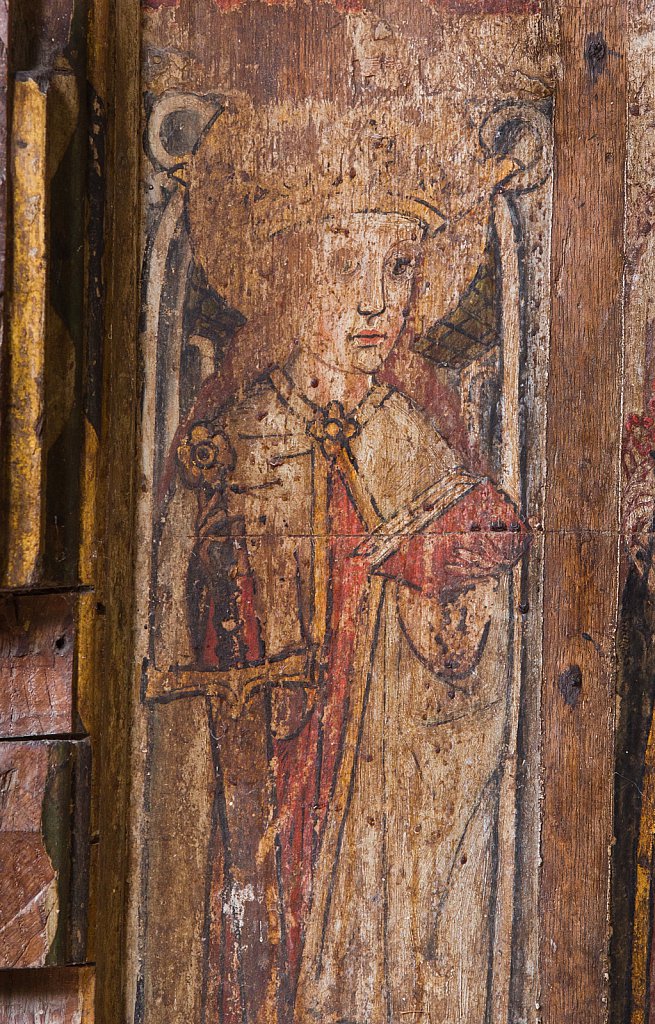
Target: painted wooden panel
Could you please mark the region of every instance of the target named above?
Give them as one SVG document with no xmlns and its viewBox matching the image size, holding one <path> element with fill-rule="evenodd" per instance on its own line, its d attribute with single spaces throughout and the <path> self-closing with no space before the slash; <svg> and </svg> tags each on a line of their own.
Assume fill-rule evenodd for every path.
<svg viewBox="0 0 655 1024">
<path fill-rule="evenodd" d="M 143 785 L 133 825 L 134 863 L 141 865 L 131 939 L 140 956 L 130 979 L 137 1021 L 184 1021 L 384 1021 L 404 1018 L 466 1022 L 538 1019 L 538 784 L 545 418 L 549 323 L 549 230 L 551 210 L 552 63 L 547 26 L 533 4 L 276 5 L 182 2 L 146 5 L 143 24 L 144 137 L 142 497 L 139 510 L 137 650 L 140 673 L 134 750 Z"/>
<path fill-rule="evenodd" d="M 107 354 L 101 344 L 103 104 L 92 89 L 83 113 L 66 67 L 57 83 L 62 133 L 47 223 L 58 257 L 46 316 L 55 326 L 44 347 L 45 485 L 34 568 L 10 582 L 87 582 L 75 599 L 37 594 L 3 598 L 2 639 L 10 686 L 9 731 L 14 737 L 92 727 L 101 760 L 100 841 L 93 846 L 99 1020 L 384 1024 L 406 1017 L 457 1024 L 606 1021 L 609 965 L 615 1022 L 649 1020 L 651 907 L 649 567 L 651 495 L 650 341 L 641 283 L 649 277 L 650 200 L 637 139 L 648 139 L 649 14 L 632 8 L 628 236 L 631 241 L 624 359 L 621 316 L 624 63 L 625 6 L 591 2 L 580 9 L 524 0 L 337 0 L 323 3 L 241 0 L 146 0 L 141 56 L 117 77 L 116 176 L 110 213 L 113 301 Z M 4 742 L 4 851 L 16 870 L 2 874 L 6 964 L 70 963 L 84 955 L 79 913 L 86 900 L 87 800 L 69 802 L 88 744 Z M 10 971 L 0 978 L 0 1020 L 90 1020 L 90 974 Z M 80 7 L 58 0 L 49 12 L 25 11 L 18 51 L 46 65 L 69 31 L 80 41 Z M 622 375 L 624 364 L 626 425 L 619 726 L 614 764 L 614 667 Z M 143 254 L 140 377 L 135 372 L 132 257 L 138 243 Z M 614 768 L 616 772 L 612 958 L 608 966 L 607 891 Z M 91 158 L 88 204 L 70 209 L 83 139 Z M 54 30 L 31 48 L 26 27 L 50 19 Z M 75 244 L 88 212 L 90 239 L 82 269 Z M 123 862 L 127 787 L 131 788 L 129 870 Z M 132 153 L 142 141 L 140 222 Z M 92 38 L 92 67 L 103 76 L 102 32 Z M 138 131 L 127 98 L 141 87 L 143 103 Z M 83 335 L 79 288 L 83 269 L 88 287 Z M 134 654 L 135 684 L 128 698 L 125 663 Z M 131 900 L 126 941 L 121 923 L 125 888 Z M 137 530 L 132 529 L 132 488 L 139 490 Z M 129 613 L 135 560 L 136 629 Z M 141 447 L 136 475 L 131 445 L 136 429 Z M 105 355 L 109 393 L 99 393 Z M 91 17 L 107 26 L 102 3 Z"/>
</svg>

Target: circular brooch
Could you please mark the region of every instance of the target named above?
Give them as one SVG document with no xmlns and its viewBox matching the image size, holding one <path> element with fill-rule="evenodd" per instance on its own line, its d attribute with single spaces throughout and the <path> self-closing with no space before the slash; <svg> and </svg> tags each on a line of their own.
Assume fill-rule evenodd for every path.
<svg viewBox="0 0 655 1024">
<path fill-rule="evenodd" d="M 354 416 L 347 416 L 341 403 L 332 400 L 326 408 L 319 410 L 315 418 L 308 424 L 308 431 L 321 445 L 326 455 L 330 458 L 334 458 L 343 450 L 348 448 L 351 441 L 359 432 L 359 424 Z"/>
</svg>

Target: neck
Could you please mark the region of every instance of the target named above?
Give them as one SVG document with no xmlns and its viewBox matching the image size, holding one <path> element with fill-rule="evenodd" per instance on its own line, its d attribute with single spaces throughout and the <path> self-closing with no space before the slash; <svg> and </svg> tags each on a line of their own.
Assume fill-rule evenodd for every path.
<svg viewBox="0 0 655 1024">
<path fill-rule="evenodd" d="M 344 371 L 306 350 L 298 349 L 286 365 L 286 371 L 302 394 L 318 405 L 325 406 L 331 401 L 339 401 L 347 413 L 361 402 L 372 386 L 372 379 L 370 375 L 353 371 Z"/>
</svg>

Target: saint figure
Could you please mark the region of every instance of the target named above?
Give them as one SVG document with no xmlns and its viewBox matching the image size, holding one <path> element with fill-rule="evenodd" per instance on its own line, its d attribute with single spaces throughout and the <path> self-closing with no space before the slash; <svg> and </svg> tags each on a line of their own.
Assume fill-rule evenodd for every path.
<svg viewBox="0 0 655 1024">
<path fill-rule="evenodd" d="M 439 424 L 382 376 L 386 360 L 411 326 L 419 297 L 425 295 L 430 246 L 448 218 L 435 201 L 436 180 L 399 174 L 395 142 L 369 117 L 355 154 L 328 168 L 330 187 L 321 192 L 317 177 L 292 190 L 289 176 L 277 170 L 287 192 L 280 231 L 268 233 L 257 271 L 241 272 L 232 305 L 247 302 L 260 281 L 275 282 L 274 318 L 249 317 L 252 352 L 287 352 L 208 416 L 198 405 L 176 435 L 157 551 L 153 619 L 154 659 L 147 672 L 147 695 L 158 700 L 204 694 L 214 763 L 215 793 L 206 900 L 204 1017 L 227 1024 L 401 1024 L 480 1024 L 488 1018 L 493 951 L 499 797 L 510 730 L 508 596 L 511 571 L 527 548 L 528 531 L 511 500 L 492 481 L 471 471 L 439 432 Z M 215 189 L 218 237 L 236 216 L 250 252 L 261 227 L 271 224 L 272 185 L 234 162 L 234 125 L 224 113 L 220 153 L 227 199 Z M 235 258 L 225 255 L 218 272 L 227 284 Z M 485 231 L 489 206 L 480 205 L 474 213 Z"/>
</svg>

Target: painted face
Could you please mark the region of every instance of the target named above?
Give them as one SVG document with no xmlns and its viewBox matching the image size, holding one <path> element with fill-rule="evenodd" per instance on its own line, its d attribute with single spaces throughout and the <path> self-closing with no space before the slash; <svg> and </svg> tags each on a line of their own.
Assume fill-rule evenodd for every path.
<svg viewBox="0 0 655 1024">
<path fill-rule="evenodd" d="M 423 232 L 418 222 L 397 214 L 357 213 L 339 225 L 328 227 L 317 243 L 312 247 L 312 283 L 300 335 L 302 348 L 311 350 L 315 358 L 343 373 L 373 374 L 380 369 L 402 333 L 409 311 Z"/>
</svg>

